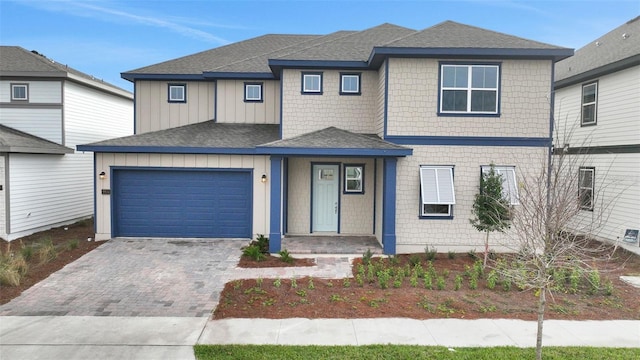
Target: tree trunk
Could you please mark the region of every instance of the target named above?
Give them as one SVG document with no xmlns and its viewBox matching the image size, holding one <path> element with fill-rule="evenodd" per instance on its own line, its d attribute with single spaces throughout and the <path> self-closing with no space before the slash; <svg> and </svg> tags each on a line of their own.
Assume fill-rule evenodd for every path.
<svg viewBox="0 0 640 360">
<path fill-rule="evenodd" d="M 485 244 L 484 259 L 483 263 L 483 267 L 486 268 L 487 264 L 488 255 L 489 249 L 489 231 L 486 231 Z"/>
<path fill-rule="evenodd" d="M 542 347 L 543 327 L 544 315 L 546 304 L 546 285 L 543 285 L 538 289 L 540 292 L 539 296 L 538 309 L 537 327 L 536 346 L 536 360 L 542 360 Z"/>
</svg>

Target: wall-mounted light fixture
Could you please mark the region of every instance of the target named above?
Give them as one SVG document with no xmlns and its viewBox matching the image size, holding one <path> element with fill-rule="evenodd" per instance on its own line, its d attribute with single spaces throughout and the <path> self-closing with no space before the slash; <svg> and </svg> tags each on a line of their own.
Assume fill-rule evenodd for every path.
<svg viewBox="0 0 640 360">
<path fill-rule="evenodd" d="M 264 183 L 268 182 L 267 181 L 267 175 L 265 174 L 263 174 L 261 178 L 261 182 Z"/>
<path fill-rule="evenodd" d="M 106 176 L 105 172 L 103 170 L 99 175 L 100 180 L 104 180 Z"/>
</svg>

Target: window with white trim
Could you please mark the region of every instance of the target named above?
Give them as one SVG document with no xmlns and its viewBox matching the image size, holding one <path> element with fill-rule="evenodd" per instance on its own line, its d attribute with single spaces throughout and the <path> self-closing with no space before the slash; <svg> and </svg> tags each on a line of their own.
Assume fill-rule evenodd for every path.
<svg viewBox="0 0 640 360">
<path fill-rule="evenodd" d="M 353 74 L 341 73 L 341 82 L 340 95 L 357 95 L 361 94 L 360 89 L 360 74 Z"/>
<path fill-rule="evenodd" d="M 356 164 L 345 164 L 344 167 L 344 193 L 355 194 L 364 194 L 364 165 L 362 164 L 354 165 Z"/>
<path fill-rule="evenodd" d="M 519 203 L 518 187 L 517 183 L 515 170 L 515 166 L 494 166 L 494 171 L 501 176 L 502 184 L 502 194 L 503 198 L 511 205 L 518 205 Z M 481 166 L 482 174 L 488 174 L 490 170 L 491 166 Z"/>
<path fill-rule="evenodd" d="M 28 85 L 26 84 L 11 84 L 11 100 L 14 101 L 27 101 L 28 99 Z"/>
<path fill-rule="evenodd" d="M 499 90 L 499 65 L 475 65 L 441 64 L 440 97 L 439 112 L 443 114 L 498 114 Z"/>
<path fill-rule="evenodd" d="M 302 72 L 302 94 L 322 94 L 322 73 L 308 73 Z"/>
<path fill-rule="evenodd" d="M 262 97 L 262 83 L 245 83 L 245 99 L 243 99 L 247 102 L 260 102 L 263 100 Z"/>
<path fill-rule="evenodd" d="M 169 84 L 168 87 L 168 101 L 171 102 L 186 102 L 186 85 L 184 84 Z"/>
<path fill-rule="evenodd" d="M 597 98 L 598 82 L 591 82 L 593 83 L 586 84 L 582 86 L 582 95 L 581 104 L 582 108 L 581 117 L 581 126 L 592 125 L 597 125 Z"/>
<path fill-rule="evenodd" d="M 579 189 L 578 191 L 580 208 L 584 210 L 588 210 L 592 211 L 594 207 L 594 182 L 595 168 L 591 167 L 581 167 L 579 170 L 579 176 L 578 183 Z"/>
<path fill-rule="evenodd" d="M 455 203 L 455 195 L 453 177 L 453 166 L 420 166 L 421 205 L 420 215 L 424 217 L 452 217 L 452 207 Z"/>
</svg>

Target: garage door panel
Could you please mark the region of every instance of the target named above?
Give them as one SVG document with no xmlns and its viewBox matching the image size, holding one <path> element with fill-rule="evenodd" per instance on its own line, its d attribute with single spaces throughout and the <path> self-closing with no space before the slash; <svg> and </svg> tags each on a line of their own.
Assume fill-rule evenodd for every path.
<svg viewBox="0 0 640 360">
<path fill-rule="evenodd" d="M 252 200 L 251 171 L 208 171 L 152 170 L 122 169 L 114 172 L 114 236 L 179 237 L 251 237 Z"/>
</svg>

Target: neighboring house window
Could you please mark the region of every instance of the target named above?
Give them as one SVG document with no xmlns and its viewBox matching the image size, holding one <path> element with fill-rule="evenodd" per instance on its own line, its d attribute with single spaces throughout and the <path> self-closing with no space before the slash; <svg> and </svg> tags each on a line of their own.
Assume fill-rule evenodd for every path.
<svg viewBox="0 0 640 360">
<path fill-rule="evenodd" d="M 245 83 L 245 102 L 261 102 L 263 101 L 262 94 L 262 83 Z"/>
<path fill-rule="evenodd" d="M 345 179 L 344 189 L 344 193 L 349 194 L 364 194 L 364 164 L 352 164 L 346 165 L 345 163 L 344 168 Z"/>
<path fill-rule="evenodd" d="M 472 65 L 442 64 L 440 78 L 440 96 L 439 113 L 444 114 L 483 114 L 498 115 L 499 91 L 498 87 L 499 81 L 499 65 Z"/>
<path fill-rule="evenodd" d="M 171 102 L 186 102 L 186 85 L 184 84 L 169 84 L 168 87 L 168 101 Z"/>
<path fill-rule="evenodd" d="M 591 167 L 581 167 L 579 170 L 579 177 L 578 182 L 579 188 L 578 192 L 579 198 L 580 208 L 584 210 L 593 210 L 594 206 L 594 182 L 595 168 Z"/>
<path fill-rule="evenodd" d="M 420 215 L 423 217 L 452 217 L 452 207 L 455 203 L 455 195 L 453 179 L 453 166 L 420 166 L 420 173 L 421 197 L 421 206 Z"/>
<path fill-rule="evenodd" d="M 302 94 L 322 94 L 322 73 L 314 73 L 302 72 Z"/>
<path fill-rule="evenodd" d="M 360 82 L 361 74 L 354 74 L 340 73 L 341 79 L 340 95 L 361 95 L 360 86 Z"/>
<path fill-rule="evenodd" d="M 28 85 L 26 84 L 11 84 L 11 100 L 16 101 L 27 101 L 28 99 Z"/>
<path fill-rule="evenodd" d="M 519 205 L 519 200 L 518 189 L 515 171 L 515 166 L 494 166 L 494 171 L 501 176 L 502 182 L 502 194 L 504 199 L 509 202 L 510 205 Z M 490 172 L 490 166 L 482 166 L 481 170 L 483 174 Z"/>
<path fill-rule="evenodd" d="M 582 86 L 582 101 L 581 99 L 582 107 L 581 124 L 582 126 L 591 125 L 596 125 L 597 121 L 597 82 L 593 82 Z"/>
</svg>

